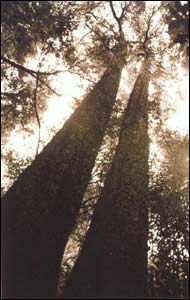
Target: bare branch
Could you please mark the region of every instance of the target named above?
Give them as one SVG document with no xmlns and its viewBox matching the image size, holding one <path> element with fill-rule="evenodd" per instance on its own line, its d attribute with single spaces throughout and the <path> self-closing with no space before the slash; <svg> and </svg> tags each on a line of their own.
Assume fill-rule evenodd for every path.
<svg viewBox="0 0 190 300">
<path fill-rule="evenodd" d="M 85 34 L 80 38 L 79 43 L 81 43 L 84 38 L 92 32 L 92 30 L 91 30 Z"/>
</svg>

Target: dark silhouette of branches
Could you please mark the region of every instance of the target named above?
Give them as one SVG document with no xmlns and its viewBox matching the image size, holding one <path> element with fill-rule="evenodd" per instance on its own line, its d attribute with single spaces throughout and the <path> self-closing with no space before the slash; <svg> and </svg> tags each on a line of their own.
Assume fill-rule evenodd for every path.
<svg viewBox="0 0 190 300">
<path fill-rule="evenodd" d="M 47 87 L 50 91 L 58 96 L 62 96 L 54 90 L 43 80 L 39 77 L 41 75 L 54 75 L 59 73 L 63 71 L 56 71 L 51 73 L 45 72 L 40 72 L 32 70 L 21 65 L 3 56 L 1 56 L 1 59 L 5 62 L 18 69 L 24 72 L 29 74 L 35 78 L 36 80 L 38 76 L 38 79 L 39 83 L 40 82 Z"/>
</svg>

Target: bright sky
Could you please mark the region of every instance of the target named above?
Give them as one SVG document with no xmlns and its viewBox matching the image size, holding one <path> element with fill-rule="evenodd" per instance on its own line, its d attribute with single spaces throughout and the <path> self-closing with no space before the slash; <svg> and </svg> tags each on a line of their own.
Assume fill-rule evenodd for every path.
<svg viewBox="0 0 190 300">
<path fill-rule="evenodd" d="M 177 65 L 178 75 L 177 80 L 169 81 L 164 83 L 165 87 L 168 91 L 169 96 L 168 101 L 170 97 L 171 106 L 172 105 L 175 111 L 175 112 L 171 114 L 168 120 L 166 125 L 172 130 L 177 131 L 184 136 L 187 132 L 188 134 L 189 124 L 189 75 L 187 71 L 179 64 Z"/>
</svg>

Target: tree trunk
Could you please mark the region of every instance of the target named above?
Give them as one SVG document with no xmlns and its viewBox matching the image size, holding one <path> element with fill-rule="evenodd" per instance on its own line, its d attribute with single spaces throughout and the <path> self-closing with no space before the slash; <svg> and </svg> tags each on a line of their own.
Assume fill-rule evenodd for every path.
<svg viewBox="0 0 190 300">
<path fill-rule="evenodd" d="M 74 267 L 63 294 L 63 299 L 141 299 L 146 298 L 147 272 L 147 252 L 148 218 L 147 207 L 148 185 L 148 155 L 149 151 L 148 134 L 148 85 L 149 81 L 148 68 L 148 64 L 144 63 L 134 86 L 133 91 L 130 97 L 123 124 L 121 129 L 119 142 L 112 166 L 109 172 L 100 198 L 97 205 L 94 216 L 80 255 Z"/>
<path fill-rule="evenodd" d="M 122 65 L 109 66 L 103 76 L 72 115 L 62 128 L 27 169 L 21 175 L 2 199 L 2 247 L 3 299 L 51 299 L 56 298 L 56 291 L 60 264 L 65 245 L 73 228 L 78 211 L 93 168 L 96 156 L 101 143 L 116 96 L 120 80 Z"/>
</svg>

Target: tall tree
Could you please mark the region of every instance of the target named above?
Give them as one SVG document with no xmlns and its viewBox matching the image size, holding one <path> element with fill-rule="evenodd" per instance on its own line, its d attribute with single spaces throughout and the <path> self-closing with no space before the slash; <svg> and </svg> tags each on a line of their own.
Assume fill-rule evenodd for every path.
<svg viewBox="0 0 190 300">
<path fill-rule="evenodd" d="M 148 108 L 149 60 L 145 60 L 130 97 L 120 135 L 120 139 L 114 160 L 111 168 L 108 174 L 102 194 L 98 202 L 93 219 L 81 252 L 63 293 L 64 299 L 115 299 L 146 298 L 147 262 L 147 247 L 148 225 L 147 203 L 148 191 L 148 155 L 149 151 L 148 134 Z"/>
<path fill-rule="evenodd" d="M 163 29 L 159 28 L 155 25 L 155 13 L 162 6 L 150 8 L 144 15 L 144 28 L 139 30 L 139 35 L 141 32 L 141 44 L 135 49 L 135 53 L 140 57 L 145 59 L 140 74 L 137 79 L 127 108 L 119 139 L 119 143 L 113 163 L 108 175 L 101 195 L 89 230 L 80 255 L 63 292 L 63 298 L 68 299 L 79 299 L 86 298 L 97 299 L 123 298 L 121 299 L 140 298 L 147 298 L 147 255 L 148 227 L 148 210 L 147 201 L 149 196 L 148 185 L 148 159 L 149 149 L 148 126 L 148 96 L 149 74 L 150 62 L 152 57 L 158 59 L 157 54 L 163 54 L 165 46 L 161 43 L 157 46 L 155 41 L 158 37 Z M 140 23 L 142 28 L 142 17 Z"/>
<path fill-rule="evenodd" d="M 2 256 L 3 265 L 2 269 L 3 275 L 3 297 L 7 299 L 12 298 L 27 298 L 27 299 L 56 297 L 57 282 L 60 264 L 65 245 L 73 227 L 95 160 L 101 142 L 111 113 L 120 81 L 121 71 L 125 62 L 123 48 L 112 56 L 112 60 L 107 63 L 107 68 L 99 82 L 95 86 L 59 132 L 34 161 L 21 175 L 2 200 L 2 239 L 3 243 Z M 22 2 L 17 13 L 23 12 Z M 15 62 L 8 59 L 8 63 L 15 66 Z M 20 64 L 16 63 L 16 67 L 23 68 Z M 30 70 L 22 70 L 31 74 Z M 32 70 L 33 75 L 37 74 Z M 23 26 L 27 30 L 28 26 Z M 8 58 L 3 57 L 4 61 Z"/>
<path fill-rule="evenodd" d="M 110 54 L 105 56 L 105 65 L 112 58 L 112 63 L 105 72 L 102 78 L 65 125 L 29 168 L 26 169 L 3 199 L 3 252 L 3 270 L 4 276 L 3 280 L 4 288 L 3 294 L 4 298 L 51 298 L 56 296 L 56 286 L 61 256 L 66 242 L 71 231 L 93 166 L 98 149 L 102 139 L 117 91 L 122 67 L 124 65 L 126 45 L 122 29 L 122 24 L 126 11 L 129 7 L 125 5 L 119 18 L 115 12 L 111 0 L 110 3 L 113 15 L 118 25 L 118 35 L 113 35 L 111 40 L 103 39 L 102 32 L 93 28 L 95 34 L 103 47 L 104 54 Z M 113 47 L 113 36 L 115 37 Z M 135 46 L 137 41 L 133 41 Z M 143 82 L 142 78 L 138 80 Z"/>
<path fill-rule="evenodd" d="M 94 163 L 112 108 L 118 89 L 123 62 L 122 60 L 107 69 L 100 80 L 86 97 L 81 105 L 73 114 L 64 126 L 27 169 L 21 175 L 16 182 L 2 199 L 2 231 L 3 251 L 2 255 L 3 267 L 3 297 L 7 299 L 18 298 L 24 299 L 49 298 L 55 297 L 56 286 L 60 262 L 65 244 L 73 227 Z"/>
</svg>

